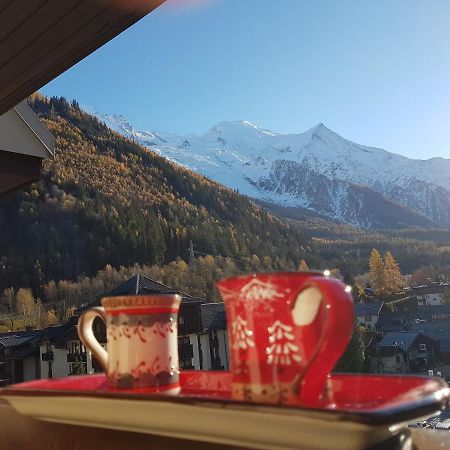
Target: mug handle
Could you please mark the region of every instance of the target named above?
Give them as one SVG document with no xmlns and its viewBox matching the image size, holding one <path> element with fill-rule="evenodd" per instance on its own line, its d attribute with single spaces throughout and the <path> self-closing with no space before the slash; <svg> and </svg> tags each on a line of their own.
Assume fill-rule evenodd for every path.
<svg viewBox="0 0 450 450">
<path fill-rule="evenodd" d="M 95 318 L 99 317 L 106 323 L 105 311 L 103 307 L 94 307 L 80 314 L 78 322 L 78 333 L 81 341 L 87 349 L 89 349 L 94 357 L 98 362 L 106 373 L 108 372 L 108 356 L 107 352 L 98 341 L 95 336 L 92 329 Z"/>
<path fill-rule="evenodd" d="M 318 288 L 322 295 L 321 305 L 318 307 L 325 316 L 325 322 L 315 354 L 311 358 L 301 381 L 300 390 L 300 402 L 305 405 L 315 405 L 331 400 L 323 397 L 326 391 L 329 375 L 344 352 L 350 340 L 352 334 L 354 321 L 353 302 L 351 294 L 345 290 L 345 285 L 337 279 L 315 279 L 309 286 Z"/>
</svg>

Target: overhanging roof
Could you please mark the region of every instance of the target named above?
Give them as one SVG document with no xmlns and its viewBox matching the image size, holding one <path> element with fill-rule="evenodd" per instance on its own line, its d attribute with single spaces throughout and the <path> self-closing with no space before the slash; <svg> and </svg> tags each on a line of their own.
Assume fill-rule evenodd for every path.
<svg viewBox="0 0 450 450">
<path fill-rule="evenodd" d="M 38 179 L 40 175 L 42 160 L 46 158 L 51 157 L 54 145 L 54 138 L 26 103 L 23 102 L 0 116 L 0 195 L 10 192 L 20 187 L 30 183 Z"/>
<path fill-rule="evenodd" d="M 0 115 L 12 108 L 31 94 L 126 29 L 161 4 L 165 0 L 1 0 L 0 5 Z"/>
</svg>

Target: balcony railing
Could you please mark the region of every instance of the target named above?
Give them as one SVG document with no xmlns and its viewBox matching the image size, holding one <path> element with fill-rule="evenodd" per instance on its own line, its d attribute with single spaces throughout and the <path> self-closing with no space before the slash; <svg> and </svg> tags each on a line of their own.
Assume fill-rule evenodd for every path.
<svg viewBox="0 0 450 450">
<path fill-rule="evenodd" d="M 81 353 L 71 352 L 67 354 L 67 362 L 72 363 L 81 361 L 82 362 L 86 362 L 86 353 Z"/>
</svg>

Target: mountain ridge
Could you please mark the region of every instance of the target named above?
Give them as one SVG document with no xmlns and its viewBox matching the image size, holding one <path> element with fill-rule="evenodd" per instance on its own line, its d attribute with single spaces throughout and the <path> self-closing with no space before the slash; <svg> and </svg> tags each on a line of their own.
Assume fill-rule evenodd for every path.
<svg viewBox="0 0 450 450">
<path fill-rule="evenodd" d="M 201 135 L 190 134 L 185 136 L 151 131 L 137 131 L 123 116 L 103 114 L 90 110 L 95 116 L 116 131 L 139 142 L 159 154 L 241 193 L 254 198 L 283 206 L 308 208 L 316 212 L 352 225 L 368 228 L 399 228 L 407 226 L 435 226 L 450 227 L 450 160 L 443 158 L 431 158 L 426 160 L 412 159 L 377 148 L 354 143 L 320 123 L 302 133 L 284 134 L 261 128 L 249 121 L 222 121 Z M 356 186 L 371 190 L 370 195 L 364 195 L 362 190 Z"/>
</svg>

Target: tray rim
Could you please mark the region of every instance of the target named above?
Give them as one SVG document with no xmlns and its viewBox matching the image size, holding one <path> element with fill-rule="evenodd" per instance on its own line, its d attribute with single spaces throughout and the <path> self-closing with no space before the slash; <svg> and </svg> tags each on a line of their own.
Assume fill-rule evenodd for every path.
<svg viewBox="0 0 450 450">
<path fill-rule="evenodd" d="M 151 393 L 96 390 L 80 390 L 50 389 L 21 387 L 20 383 L 0 389 L 0 397 L 6 400 L 10 397 L 82 397 L 153 402 L 162 402 L 216 408 L 220 406 L 229 409 L 245 409 L 260 413 L 276 413 L 286 415 L 299 415 L 317 420 L 324 420 L 343 421 L 372 426 L 385 425 L 392 425 L 436 413 L 444 409 L 450 398 L 450 389 L 445 381 L 437 377 L 433 377 L 410 375 L 402 375 L 402 378 L 410 377 L 437 382 L 440 388 L 413 401 L 396 404 L 391 407 L 383 407 L 371 410 L 334 409 L 330 408 L 324 409 L 308 407 L 294 407 L 287 405 L 272 405 L 261 403 L 234 400 L 221 397 L 207 397 L 185 394 L 173 396 L 160 393 Z M 359 378 L 365 375 L 383 378 L 399 378 L 394 375 L 388 375 L 358 374 Z M 223 372 L 205 371 L 189 371 L 192 372 L 202 372 L 212 376 L 216 373 L 224 374 Z M 350 378 L 355 376 L 351 374 L 335 374 L 339 378 Z M 105 374 L 96 374 L 82 376 L 100 378 Z M 70 377 L 62 377 L 54 380 L 63 380 Z"/>
</svg>

